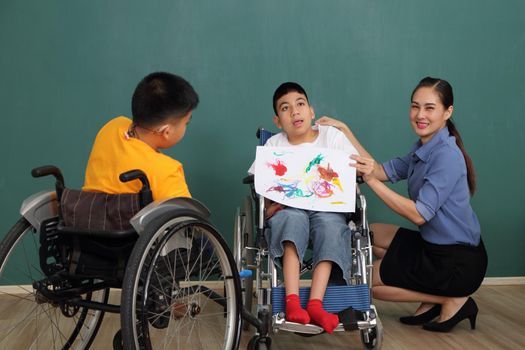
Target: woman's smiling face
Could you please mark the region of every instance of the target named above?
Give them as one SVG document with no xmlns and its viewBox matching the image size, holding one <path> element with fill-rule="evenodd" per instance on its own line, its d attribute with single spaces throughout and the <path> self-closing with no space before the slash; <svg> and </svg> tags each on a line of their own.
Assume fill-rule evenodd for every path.
<svg viewBox="0 0 525 350">
<path fill-rule="evenodd" d="M 410 110 L 410 123 L 415 132 L 420 138 L 423 144 L 427 142 L 441 129 L 446 126 L 446 121 L 451 117 L 453 110 L 453 105 L 445 109 L 438 93 L 431 87 L 420 87 L 413 95 Z"/>
</svg>

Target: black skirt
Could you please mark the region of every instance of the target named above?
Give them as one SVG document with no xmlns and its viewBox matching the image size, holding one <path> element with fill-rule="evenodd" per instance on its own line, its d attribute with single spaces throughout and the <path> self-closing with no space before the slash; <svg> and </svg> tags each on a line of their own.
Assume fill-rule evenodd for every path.
<svg viewBox="0 0 525 350">
<path fill-rule="evenodd" d="M 393 286 L 433 295 L 455 297 L 468 296 L 475 292 L 482 283 L 487 267 L 487 255 L 482 239 L 477 247 L 459 244 L 451 245 L 440 245 L 427 242 L 423 240 L 419 232 L 404 228 L 400 228 L 397 232 L 381 263 L 380 272 L 381 279 L 385 285 Z"/>
</svg>

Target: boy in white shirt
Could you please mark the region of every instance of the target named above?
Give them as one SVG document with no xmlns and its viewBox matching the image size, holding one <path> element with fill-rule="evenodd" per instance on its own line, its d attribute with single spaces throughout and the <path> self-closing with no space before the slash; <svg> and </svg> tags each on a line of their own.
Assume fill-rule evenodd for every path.
<svg viewBox="0 0 525 350">
<path fill-rule="evenodd" d="M 311 322 L 320 326 L 328 333 L 332 333 L 339 323 L 338 316 L 324 310 L 322 302 L 333 263 L 337 264 L 343 272 L 344 279 L 348 282 L 351 263 L 351 232 L 347 225 L 346 215 L 342 213 L 312 211 L 283 206 L 277 203 L 268 203 L 266 213 L 270 230 L 269 238 L 270 254 L 276 265 L 283 268 L 286 294 L 286 320 L 306 324 Z M 277 87 L 273 97 L 274 123 L 283 131 L 267 140 L 266 146 L 305 147 L 318 147 L 342 150 L 349 154 L 357 154 L 356 149 L 342 132 L 331 126 L 319 125 L 311 126 L 315 116 L 304 89 L 298 83 L 286 82 Z M 301 307 L 299 297 L 299 279 L 300 265 L 310 239 L 313 244 L 313 262 L 314 266 L 310 296 L 306 311 Z"/>
</svg>

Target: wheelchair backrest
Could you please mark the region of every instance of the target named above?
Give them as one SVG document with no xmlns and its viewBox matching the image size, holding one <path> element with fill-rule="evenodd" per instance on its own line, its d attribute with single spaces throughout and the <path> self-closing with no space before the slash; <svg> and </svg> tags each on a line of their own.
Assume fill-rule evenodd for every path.
<svg viewBox="0 0 525 350">
<path fill-rule="evenodd" d="M 132 194 L 111 194 L 96 192 L 86 192 L 72 189 L 64 188 L 60 201 L 60 216 L 62 229 L 70 231 L 99 232 L 116 232 L 129 231 L 133 230 L 129 220 L 141 209 L 140 196 L 138 193 Z"/>
<path fill-rule="evenodd" d="M 259 140 L 259 144 L 260 146 L 264 146 L 268 140 L 270 138 L 276 134 L 272 132 L 261 127 L 257 129 L 257 137 Z"/>
<path fill-rule="evenodd" d="M 118 175 L 121 182 L 140 180 L 143 188 L 137 193 L 129 194 L 111 194 L 96 192 L 87 192 L 66 188 L 63 176 L 59 168 L 52 165 L 37 167 L 31 171 L 32 176 L 36 178 L 51 175 L 55 177 L 56 181 L 55 186 L 58 205 L 59 231 L 84 234 L 103 233 L 110 233 L 115 236 L 121 236 L 135 233 L 129 220 L 141 209 L 152 202 L 152 195 L 148 179 L 145 173 L 137 168 Z"/>
</svg>

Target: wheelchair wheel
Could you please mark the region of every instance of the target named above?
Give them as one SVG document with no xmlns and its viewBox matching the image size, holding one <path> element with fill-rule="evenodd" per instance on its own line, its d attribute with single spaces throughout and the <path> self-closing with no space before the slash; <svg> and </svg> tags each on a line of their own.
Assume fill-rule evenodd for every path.
<svg viewBox="0 0 525 350">
<path fill-rule="evenodd" d="M 243 202 L 243 205 L 235 221 L 234 236 L 234 250 L 237 267 L 239 271 L 250 266 L 254 266 L 254 251 L 246 249 L 246 247 L 254 247 L 254 238 L 253 209 L 251 197 L 246 196 Z M 252 276 L 243 278 L 241 281 L 243 306 L 249 311 L 251 312 L 253 301 L 253 274 Z M 244 330 L 249 330 L 249 322 L 243 322 L 243 326 Z"/>
<path fill-rule="evenodd" d="M 121 307 L 121 325 L 125 349 L 155 349 L 159 348 L 182 349 L 237 349 L 240 338 L 240 315 L 241 299 L 240 282 L 233 258 L 225 242 L 218 232 L 208 223 L 202 220 L 177 216 L 172 213 L 167 213 L 154 220 L 140 236 L 129 259 L 123 284 Z"/>
<path fill-rule="evenodd" d="M 40 267 L 39 256 L 40 236 L 25 218 L 21 218 L 8 232 L 0 244 L 0 313 L 3 317 L 0 321 L 0 349 L 88 349 L 95 337 L 104 316 L 104 312 L 91 310 L 84 307 L 74 306 L 65 300 L 58 301 L 49 299 L 33 287 L 35 283 L 46 278 Z M 109 294 L 109 289 L 78 295 L 74 298 L 81 298 L 87 301 L 107 302 Z M 60 284 L 60 280 L 52 283 Z"/>
<path fill-rule="evenodd" d="M 271 338 L 266 336 L 264 336 L 254 335 L 250 340 L 247 347 L 247 350 L 270 350 L 271 348 Z"/>
<path fill-rule="evenodd" d="M 377 318 L 377 322 L 376 326 L 370 329 L 364 329 L 360 331 L 361 338 L 362 342 L 366 349 L 375 350 L 380 349 L 382 345 L 383 335 L 383 329 L 382 324 L 378 316 Z"/>
</svg>

